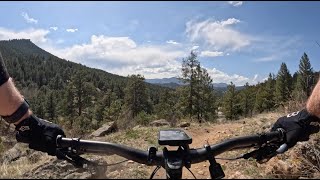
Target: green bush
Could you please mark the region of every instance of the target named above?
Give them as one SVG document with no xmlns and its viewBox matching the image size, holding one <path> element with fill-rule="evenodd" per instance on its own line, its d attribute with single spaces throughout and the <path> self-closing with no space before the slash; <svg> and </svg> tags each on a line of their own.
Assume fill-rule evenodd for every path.
<svg viewBox="0 0 320 180">
<path fill-rule="evenodd" d="M 145 126 L 149 124 L 153 118 L 153 116 L 148 114 L 144 111 L 142 111 L 134 118 L 136 123 L 140 125 L 144 125 Z"/>
</svg>

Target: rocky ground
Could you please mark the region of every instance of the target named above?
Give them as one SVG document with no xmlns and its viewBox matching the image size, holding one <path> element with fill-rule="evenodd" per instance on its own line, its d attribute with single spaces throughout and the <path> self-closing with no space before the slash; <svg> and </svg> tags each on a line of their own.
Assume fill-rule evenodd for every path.
<svg viewBox="0 0 320 180">
<path fill-rule="evenodd" d="M 114 155 L 110 156 L 86 155 L 82 156 L 95 163 L 81 168 L 77 168 L 67 162 L 45 154 L 28 149 L 24 144 L 15 144 L 13 139 L 11 149 L 2 153 L 0 169 L 0 178 L 17 178 L 38 179 L 42 178 L 61 179 L 92 179 L 107 178 L 118 179 L 122 178 L 129 179 L 149 178 L 154 168 L 143 165 L 130 161 L 114 165 L 112 164 L 126 160 L 124 158 Z M 239 160 L 233 161 L 217 160 L 222 166 L 227 178 L 234 179 L 279 178 L 283 179 L 288 178 L 320 178 L 319 171 L 320 156 L 318 135 L 313 135 L 310 141 L 300 143 L 296 146 L 285 153 L 273 158 L 266 163 L 260 164 L 252 160 Z M 192 136 L 193 140 L 190 148 L 197 148 L 201 147 L 208 142 L 212 144 L 220 142 L 229 138 L 263 132 L 269 130 L 272 124 L 282 114 L 276 113 L 265 113 L 252 118 L 247 118 L 235 121 L 229 122 L 211 124 L 207 123 L 200 125 L 192 122 L 184 128 L 188 134 Z M 98 140 L 119 143 L 141 149 L 146 149 L 151 146 L 155 146 L 161 149 L 157 144 L 157 134 L 160 129 L 166 129 L 166 126 L 150 127 L 142 127 L 138 126 L 126 131 L 120 131 L 105 135 L 101 137 L 91 137 L 90 140 Z M 208 161 L 192 165 L 191 170 L 197 178 L 206 179 L 211 178 L 208 169 L 209 165 Z M 235 157 L 247 151 L 244 150 L 240 151 L 232 151 L 219 155 L 219 157 Z M 154 178 L 158 179 L 165 178 L 165 173 L 163 169 L 160 169 Z M 184 168 L 183 179 L 193 179 L 193 175 Z M 3 141 L 11 137 L 2 135 Z"/>
</svg>

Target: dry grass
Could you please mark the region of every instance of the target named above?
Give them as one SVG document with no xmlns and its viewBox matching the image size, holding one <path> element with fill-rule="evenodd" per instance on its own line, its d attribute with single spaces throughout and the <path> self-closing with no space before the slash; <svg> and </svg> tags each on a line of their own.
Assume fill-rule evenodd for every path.
<svg viewBox="0 0 320 180">
<path fill-rule="evenodd" d="M 23 157 L 17 160 L 10 163 L 2 163 L 0 166 L 0 178 L 3 179 L 10 179 L 23 178 L 23 174 L 44 163 L 48 161 L 53 158 L 43 154 L 43 155 L 37 162 L 33 162 L 35 161 L 31 159 L 26 157 Z"/>
</svg>

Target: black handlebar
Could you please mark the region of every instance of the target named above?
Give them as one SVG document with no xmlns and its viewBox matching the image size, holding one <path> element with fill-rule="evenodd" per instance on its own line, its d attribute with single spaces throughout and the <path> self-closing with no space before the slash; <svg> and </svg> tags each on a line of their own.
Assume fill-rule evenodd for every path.
<svg viewBox="0 0 320 180">
<path fill-rule="evenodd" d="M 70 148 L 78 153 L 102 153 L 108 155 L 115 154 L 142 164 L 153 166 L 164 166 L 165 160 L 163 151 L 157 152 L 150 162 L 149 151 L 145 151 L 118 144 L 107 142 L 96 141 L 76 139 L 70 138 L 65 138 L 61 136 L 57 136 L 57 146 L 60 148 Z M 239 137 L 230 139 L 217 144 L 211 145 L 209 149 L 211 155 L 216 156 L 230 150 L 243 148 L 256 147 L 260 147 L 265 144 L 271 142 L 282 143 L 284 138 L 285 134 L 284 130 L 280 129 L 277 131 L 254 135 Z M 199 163 L 208 159 L 208 147 L 203 147 L 205 148 L 189 149 L 188 154 L 191 164 Z M 276 152 L 282 153 L 286 150 L 286 146 L 281 146 L 283 147 Z"/>
</svg>

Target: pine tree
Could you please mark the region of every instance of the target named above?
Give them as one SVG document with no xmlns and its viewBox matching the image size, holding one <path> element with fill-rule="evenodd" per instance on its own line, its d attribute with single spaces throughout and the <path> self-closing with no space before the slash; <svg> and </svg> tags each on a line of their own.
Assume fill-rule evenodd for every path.
<svg viewBox="0 0 320 180">
<path fill-rule="evenodd" d="M 251 117 L 253 113 L 254 106 L 255 100 L 255 94 L 251 87 L 250 87 L 248 82 L 247 82 L 244 87 L 240 94 L 241 98 L 241 106 L 243 114 L 245 117 L 249 116 Z"/>
<path fill-rule="evenodd" d="M 206 69 L 202 68 L 199 61 L 197 59 L 197 55 L 193 52 L 191 52 L 190 56 L 183 60 L 182 67 L 182 76 L 181 80 L 187 85 L 182 92 L 186 92 L 185 98 L 179 98 L 184 102 L 179 102 L 180 106 L 184 107 L 184 112 L 190 115 L 188 117 L 196 116 L 200 124 L 202 121 L 202 119 L 213 119 L 215 115 L 216 110 L 214 90 L 212 86 L 212 80 L 208 73 Z"/>
<path fill-rule="evenodd" d="M 274 94 L 275 90 L 275 81 L 274 76 L 270 73 L 269 72 L 269 76 L 266 83 L 265 91 L 266 91 L 264 99 L 265 99 L 265 106 L 266 110 L 270 111 L 271 110 L 274 108 L 275 104 L 275 98 Z"/>
<path fill-rule="evenodd" d="M 239 98 L 238 98 L 235 86 L 232 81 L 229 86 L 228 84 L 227 90 L 223 97 L 223 105 L 222 110 L 226 118 L 227 119 L 234 120 L 238 118 L 240 109 L 241 109 L 240 106 Z"/>
<path fill-rule="evenodd" d="M 285 63 L 282 63 L 279 71 L 277 75 L 276 84 L 275 95 L 277 106 L 282 105 L 289 100 L 291 96 L 292 86 L 292 78 L 290 73 Z"/>
<path fill-rule="evenodd" d="M 266 109 L 267 111 L 268 104 L 267 106 L 267 101 L 268 93 L 265 86 L 262 84 L 260 84 L 258 88 L 255 101 L 254 110 L 259 113 L 261 113 L 265 111 Z"/>
<path fill-rule="evenodd" d="M 70 121 L 70 128 L 71 126 L 72 128 L 75 117 L 76 112 L 75 107 L 76 109 L 75 100 L 75 95 L 73 91 L 73 86 L 71 82 L 69 82 L 64 92 L 63 99 L 60 104 L 61 108 L 60 111 L 63 116 L 68 118 Z"/>
<path fill-rule="evenodd" d="M 306 53 L 304 53 L 300 60 L 299 68 L 296 86 L 295 87 L 295 97 L 297 100 L 304 101 L 310 96 L 312 90 L 313 82 L 314 84 L 313 68 L 312 68 L 308 57 Z"/>
<path fill-rule="evenodd" d="M 187 102 L 187 106 L 185 110 L 189 115 L 190 117 L 195 114 L 195 110 L 194 107 L 196 98 L 197 100 L 196 93 L 196 87 L 195 87 L 197 83 L 197 67 L 198 67 L 200 63 L 197 59 L 197 55 L 192 51 L 190 55 L 190 56 L 185 59 L 183 59 L 182 66 L 182 76 L 181 80 L 186 84 L 188 84 L 187 88 L 188 88 Z"/>
<path fill-rule="evenodd" d="M 129 80 L 125 89 L 125 104 L 128 110 L 130 110 L 132 114 L 132 118 L 136 116 L 142 111 L 149 113 L 151 112 L 151 106 L 149 102 L 149 95 L 148 97 L 146 86 L 144 82 L 144 77 L 139 74 L 137 75 L 133 75 L 129 76 Z"/>
<path fill-rule="evenodd" d="M 216 114 L 217 107 L 216 106 L 216 99 L 212 83 L 212 80 L 208 73 L 206 69 L 200 67 L 200 63 L 197 68 L 198 79 L 198 83 L 195 85 L 199 88 L 197 88 L 196 96 L 197 98 L 196 111 L 199 123 L 201 123 L 202 118 L 203 119 L 212 120 L 215 118 Z"/>
<path fill-rule="evenodd" d="M 74 96 L 75 104 L 78 110 L 78 116 L 82 116 L 81 115 L 83 111 L 86 107 L 90 107 L 92 103 L 92 98 L 95 92 L 95 89 L 93 83 L 88 81 L 86 77 L 87 73 L 85 71 L 81 70 L 79 71 L 78 71 L 71 77 L 71 81 L 72 91 L 74 94 Z"/>
<path fill-rule="evenodd" d="M 170 90 L 165 90 L 165 91 L 161 93 L 159 98 L 159 102 L 155 107 L 156 114 L 160 117 L 158 118 L 170 119 L 177 114 L 177 110 L 176 103 L 178 98 L 176 93 L 174 91 Z"/>
</svg>

